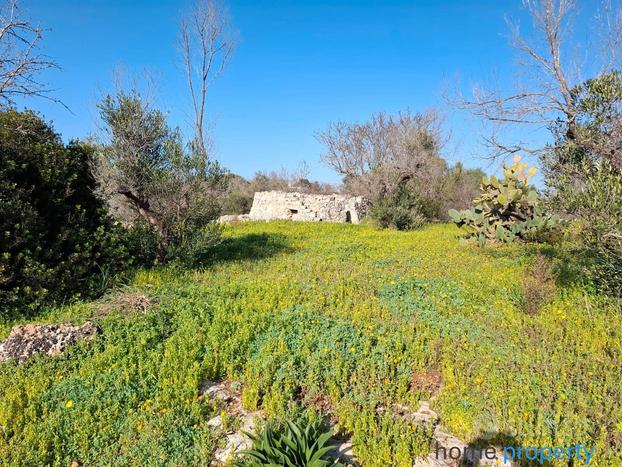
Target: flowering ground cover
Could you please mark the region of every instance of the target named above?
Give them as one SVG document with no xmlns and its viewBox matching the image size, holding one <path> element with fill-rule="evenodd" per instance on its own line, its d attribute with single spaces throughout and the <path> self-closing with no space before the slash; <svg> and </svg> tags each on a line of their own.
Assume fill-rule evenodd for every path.
<svg viewBox="0 0 622 467">
<path fill-rule="evenodd" d="M 18 366 L 11 363 L 0 366 L 0 463 L 7 465 L 68 465 L 74 460 L 83 465 L 207 465 L 219 441 L 206 423 L 217 410 L 200 395 L 205 381 L 226 378 L 240 383 L 243 403 L 249 409 L 260 408 L 270 417 L 331 415 L 352 439 L 357 457 L 365 465 L 407 465 L 430 449 L 431 433 L 395 415 L 394 406 L 417 408 L 420 400 L 429 400 L 446 430 L 468 442 L 523 446 L 568 446 L 578 444 L 596 448 L 592 465 L 622 465 L 622 318 L 611 304 L 574 279 L 561 253 L 550 247 L 494 246 L 483 248 L 461 243 L 454 225 L 436 224 L 414 232 L 378 231 L 368 226 L 275 222 L 228 226 L 224 241 L 198 270 L 170 267 L 138 272 L 128 286 L 115 294 L 145 294 L 153 304 L 147 309 L 130 310 L 120 301 L 75 304 L 51 310 L 37 321 L 50 322 L 95 320 L 101 331 L 95 340 L 76 344 L 58 357 L 36 357 Z M 521 284 L 538 249 L 551 260 L 560 273 L 555 298 L 536 314 L 526 314 Z M 8 336 L 11 325 L 0 327 L 0 338 Z"/>
</svg>

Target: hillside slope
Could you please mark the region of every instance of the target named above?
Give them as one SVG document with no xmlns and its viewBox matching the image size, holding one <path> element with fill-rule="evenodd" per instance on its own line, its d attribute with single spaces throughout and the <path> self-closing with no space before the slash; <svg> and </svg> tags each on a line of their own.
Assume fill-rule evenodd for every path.
<svg viewBox="0 0 622 467">
<path fill-rule="evenodd" d="M 262 409 L 270 416 L 296 415 L 304 411 L 328 411 L 353 438 L 356 455 L 366 465 L 407 465 L 429 449 L 430 435 L 391 413 L 396 404 L 416 408 L 420 400 L 430 400 L 445 429 L 467 441 L 533 446 L 568 446 L 580 443 L 597 448 L 593 465 L 622 464 L 622 317 L 598 298 L 567 280 L 559 284 L 556 299 L 533 316 L 523 312 L 521 280 L 536 251 L 520 245 L 480 248 L 460 243 L 454 225 L 433 225 L 416 232 L 378 231 L 366 226 L 272 222 L 227 226 L 226 238 L 200 270 L 191 271 L 172 267 L 139 272 L 127 289 L 97 303 L 80 303 L 51 311 L 38 321 L 50 322 L 95 320 L 102 331 L 94 341 L 78 344 L 59 357 L 37 357 L 21 365 L 0 365 L 0 463 L 4 465 L 68 465 L 75 460 L 82 465 L 206 465 L 219 442 L 206 424 L 216 410 L 199 395 L 206 380 L 239 380 L 245 407 Z M 121 296 L 143 293 L 152 305 L 138 311 L 125 306 Z M 4 338 L 11 329 L 6 325 L 0 332 Z"/>
</svg>

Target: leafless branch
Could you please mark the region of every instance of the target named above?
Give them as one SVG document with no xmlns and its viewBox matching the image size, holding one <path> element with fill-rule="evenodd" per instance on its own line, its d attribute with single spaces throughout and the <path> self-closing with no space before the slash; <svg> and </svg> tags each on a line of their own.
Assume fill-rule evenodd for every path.
<svg viewBox="0 0 622 467">
<path fill-rule="evenodd" d="M 522 0 L 532 22 L 532 34 L 526 37 L 516 22 L 508 21 L 513 46 L 522 60 L 517 75 L 527 78 L 523 81 L 514 82 L 514 91 L 506 94 L 497 89 L 474 88 L 467 98 L 459 92 L 449 100 L 455 107 L 469 111 L 484 122 L 492 136 L 486 136 L 485 141 L 491 148 L 493 157 L 503 157 L 519 152 L 541 156 L 547 151 L 547 145 L 536 146 L 522 143 L 509 144 L 503 142 L 500 136 L 506 128 L 525 128 L 532 127 L 549 129 L 558 122 L 563 121 L 567 128 L 566 137 L 570 140 L 577 138 L 576 123 L 578 112 L 573 97 L 573 88 L 581 82 L 581 64 L 570 56 L 570 48 L 577 46 L 571 33 L 576 0 Z M 614 65 L 620 63 L 622 36 L 622 14 L 619 8 L 614 8 L 609 0 L 605 0 L 602 9 L 595 15 L 594 28 L 603 33 L 602 46 L 607 51 L 599 61 L 597 73 L 603 74 L 611 70 Z M 596 58 L 591 55 L 592 63 Z"/>
<path fill-rule="evenodd" d="M 207 138 L 205 126 L 207 88 L 222 74 L 234 51 L 236 43 L 236 36 L 231 24 L 227 9 L 216 0 L 198 0 L 191 12 L 181 20 L 179 40 L 187 82 L 189 89 L 193 107 L 195 136 L 195 145 L 200 152 L 207 155 Z"/>
<path fill-rule="evenodd" d="M 393 191 L 400 183 L 411 180 L 417 180 L 422 187 L 432 186 L 431 181 L 439 176 L 444 166 L 440 153 L 444 141 L 441 129 L 441 119 L 436 112 L 431 111 L 421 114 L 402 112 L 395 116 L 382 113 L 374 114 L 368 121 L 361 124 L 340 122 L 333 123 L 325 131 L 317 133 L 316 138 L 326 147 L 322 158 L 325 163 L 344 177 L 345 188 L 352 193 L 363 195 L 371 199 L 375 199 Z"/>
<path fill-rule="evenodd" d="M 23 96 L 34 97 L 40 97 L 63 104 L 58 100 L 50 95 L 51 91 L 45 84 L 38 80 L 37 75 L 50 68 L 58 68 L 57 64 L 50 58 L 40 52 L 39 47 L 45 30 L 21 17 L 18 0 L 7 0 L 0 8 L 0 108 L 14 105 L 15 99 Z"/>
</svg>

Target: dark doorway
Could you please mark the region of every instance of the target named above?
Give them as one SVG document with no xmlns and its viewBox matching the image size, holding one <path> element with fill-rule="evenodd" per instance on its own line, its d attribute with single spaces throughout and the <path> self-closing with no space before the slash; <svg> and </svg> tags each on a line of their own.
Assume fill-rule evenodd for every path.
<svg viewBox="0 0 622 467">
<path fill-rule="evenodd" d="M 352 212 L 348 211 L 346 213 L 346 223 L 350 223 L 352 222 L 351 217 L 351 213 Z"/>
</svg>

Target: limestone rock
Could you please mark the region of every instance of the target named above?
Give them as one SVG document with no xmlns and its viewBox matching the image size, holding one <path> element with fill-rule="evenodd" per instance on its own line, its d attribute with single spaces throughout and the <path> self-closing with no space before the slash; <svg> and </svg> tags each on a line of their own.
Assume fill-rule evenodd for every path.
<svg viewBox="0 0 622 467">
<path fill-rule="evenodd" d="M 20 364 L 36 354 L 41 354 L 52 356 L 62 353 L 66 347 L 75 343 L 80 340 L 89 340 L 94 338 L 97 333 L 97 328 L 91 321 L 79 326 L 63 324 L 38 325 L 32 324 L 14 326 L 8 338 L 0 344 L 0 362 L 15 360 Z"/>
<path fill-rule="evenodd" d="M 249 215 L 250 220 L 288 220 L 314 222 L 330 222 L 358 224 L 365 215 L 370 202 L 362 197 L 354 197 L 338 194 L 324 195 L 293 192 L 271 191 L 255 192 L 252 208 Z"/>
<path fill-rule="evenodd" d="M 509 467 L 514 465 L 513 461 L 503 464 L 503 454 L 500 449 L 495 448 L 496 454 L 496 459 L 488 459 L 485 455 L 485 448 L 478 448 L 471 446 L 437 426 L 434 431 L 434 439 L 432 451 L 426 458 L 417 459 L 413 467 L 458 467 L 464 465 L 493 466 L 504 465 Z M 451 451 L 453 447 L 455 451 Z"/>
<path fill-rule="evenodd" d="M 421 401 L 419 409 L 413 414 L 412 419 L 414 423 L 429 423 L 433 424 L 438 421 L 438 417 L 437 413 L 432 410 L 429 405 L 428 401 Z"/>
<path fill-rule="evenodd" d="M 218 432 L 218 436 L 223 438 L 224 446 L 217 449 L 211 462 L 212 467 L 228 464 L 239 452 L 252 448 L 252 441 L 244 432 L 253 433 L 258 422 L 262 417 L 262 413 L 258 411 L 252 412 L 243 408 L 238 383 L 225 380 L 220 382 L 206 381 L 200 390 L 199 397 L 204 397 L 223 407 L 227 415 L 238 420 L 241 428 L 235 432 L 226 432 L 223 427 L 223 419 L 221 415 L 215 416 L 206 423 L 213 431 Z"/>
<path fill-rule="evenodd" d="M 239 431 L 229 434 L 225 438 L 225 447 L 217 449 L 214 455 L 214 465 L 225 464 L 233 459 L 234 456 L 244 450 L 250 449 L 252 446 L 252 441 L 245 433 L 246 431 L 250 433 L 254 431 L 256 424 L 256 419 L 255 415 L 251 413 L 248 413 L 243 416 L 242 425 Z"/>
<path fill-rule="evenodd" d="M 215 430 L 215 429 L 219 429 L 222 425 L 222 417 L 219 415 L 207 421 L 207 426 Z"/>
<path fill-rule="evenodd" d="M 351 441 L 347 439 L 342 439 L 332 438 L 329 442 L 336 446 L 336 447 L 327 453 L 333 460 L 339 462 L 347 467 L 359 467 L 360 464 L 356 461 L 353 450 Z"/>
<path fill-rule="evenodd" d="M 217 222 L 223 224 L 227 224 L 237 222 L 244 222 L 250 220 L 248 214 L 239 214 L 241 215 L 234 214 L 230 214 L 228 215 L 223 215 L 218 218 Z"/>
</svg>

